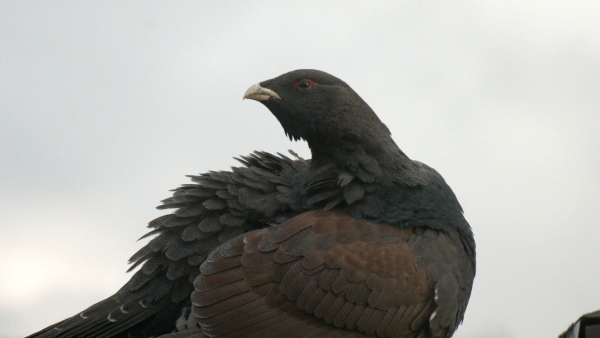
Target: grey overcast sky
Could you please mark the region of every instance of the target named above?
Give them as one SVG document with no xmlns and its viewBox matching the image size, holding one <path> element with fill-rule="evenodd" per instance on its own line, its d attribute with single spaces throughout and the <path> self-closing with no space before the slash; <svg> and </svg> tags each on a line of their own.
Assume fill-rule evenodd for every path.
<svg viewBox="0 0 600 338">
<path fill-rule="evenodd" d="M 458 196 L 477 240 L 477 277 L 465 319 L 455 337 L 531 338 L 556 336 L 581 314 L 600 308 L 600 1 L 460 1 L 434 2 L 330 1 L 277 2 L 275 1 L 0 1 L 0 312 L 0 338 L 21 337 L 74 314 L 115 292 L 132 274 L 125 274 L 127 259 L 147 241 L 135 241 L 146 232 L 147 222 L 165 213 L 154 209 L 176 186 L 190 182 L 184 175 L 228 168 L 236 164 L 232 157 L 258 150 L 285 152 L 290 148 L 309 158 L 307 145 L 288 141 L 276 119 L 259 103 L 241 100 L 242 94 L 252 84 L 300 67 L 324 70 L 344 79 L 365 99 L 389 127 L 397 143 L 411 158 L 430 164 L 442 174 Z"/>
</svg>

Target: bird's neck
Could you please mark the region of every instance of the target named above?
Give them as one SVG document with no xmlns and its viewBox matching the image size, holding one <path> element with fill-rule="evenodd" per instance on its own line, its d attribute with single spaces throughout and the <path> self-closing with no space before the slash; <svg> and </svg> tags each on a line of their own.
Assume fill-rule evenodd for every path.
<svg viewBox="0 0 600 338">
<path fill-rule="evenodd" d="M 365 183 L 377 183 L 385 185 L 399 184 L 413 186 L 420 185 L 421 179 L 421 168 L 418 162 L 413 161 L 399 149 L 390 136 L 375 135 L 374 139 L 364 138 L 360 140 L 319 140 L 315 142 L 309 142 L 312 154 L 311 166 L 315 169 L 321 167 L 329 167 L 333 174 L 347 173 Z"/>
</svg>

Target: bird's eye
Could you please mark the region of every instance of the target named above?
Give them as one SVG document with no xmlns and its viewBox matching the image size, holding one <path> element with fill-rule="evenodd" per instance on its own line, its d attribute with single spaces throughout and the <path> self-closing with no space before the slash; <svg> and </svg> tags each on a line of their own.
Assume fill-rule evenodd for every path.
<svg viewBox="0 0 600 338">
<path fill-rule="evenodd" d="M 298 84 L 298 88 L 301 89 L 307 89 L 311 87 L 311 84 L 309 80 L 301 80 Z"/>
<path fill-rule="evenodd" d="M 306 90 L 314 86 L 318 85 L 318 83 L 310 79 L 305 79 L 301 80 L 298 80 L 294 82 L 292 86 L 293 88 L 297 88 L 301 90 Z"/>
</svg>

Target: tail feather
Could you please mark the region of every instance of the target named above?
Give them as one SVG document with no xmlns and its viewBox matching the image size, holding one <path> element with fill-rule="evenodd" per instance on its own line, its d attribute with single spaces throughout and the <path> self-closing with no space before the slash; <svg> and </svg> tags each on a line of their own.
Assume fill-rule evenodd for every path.
<svg viewBox="0 0 600 338">
<path fill-rule="evenodd" d="M 96 337 L 98 338 L 111 337 L 120 332 L 125 328 L 132 327 L 157 313 L 161 310 L 161 304 L 146 305 L 142 300 L 134 300 L 120 304 L 117 300 L 115 295 L 95 304 L 83 311 L 72 317 L 50 326 L 25 338 L 53 338 L 57 337 L 66 338 L 73 338 Z"/>
<path fill-rule="evenodd" d="M 164 200 L 161 209 L 177 209 L 171 214 L 159 217 L 148 225 L 152 229 L 148 236 L 158 235 L 130 258 L 133 268 L 142 266 L 123 287 L 114 295 L 65 320 L 50 326 L 25 338 L 104 338 L 155 337 L 173 332 L 177 320 L 186 306 L 190 306 L 190 295 L 193 290 L 192 282 L 199 275 L 199 266 L 213 249 L 241 233 L 279 223 L 305 209 L 301 197 L 294 185 L 294 178 L 297 172 L 307 167 L 307 162 L 257 151 L 239 160 L 245 167 L 234 168 L 230 171 L 211 172 L 191 177 L 194 182 L 175 189 L 172 197 Z"/>
</svg>

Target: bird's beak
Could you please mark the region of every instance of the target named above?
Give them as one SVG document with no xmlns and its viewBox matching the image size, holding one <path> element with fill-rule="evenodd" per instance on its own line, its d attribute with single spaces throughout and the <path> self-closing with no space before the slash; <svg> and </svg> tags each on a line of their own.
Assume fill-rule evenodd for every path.
<svg viewBox="0 0 600 338">
<path fill-rule="evenodd" d="M 243 99 L 252 99 L 258 101 L 264 101 L 268 100 L 272 97 L 281 100 L 278 94 L 274 91 L 270 89 L 266 88 L 260 86 L 260 83 L 256 83 L 249 87 L 248 89 L 244 94 Z"/>
</svg>

